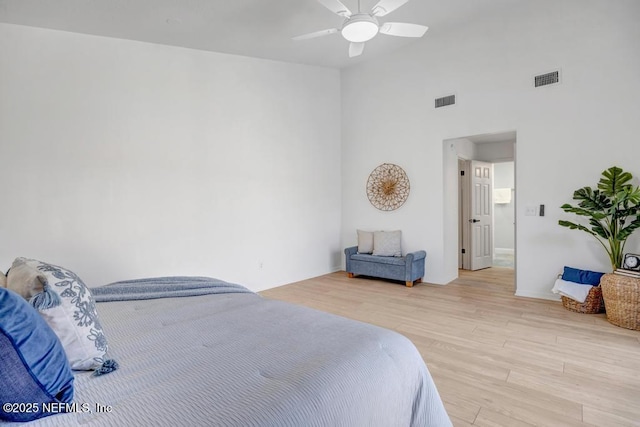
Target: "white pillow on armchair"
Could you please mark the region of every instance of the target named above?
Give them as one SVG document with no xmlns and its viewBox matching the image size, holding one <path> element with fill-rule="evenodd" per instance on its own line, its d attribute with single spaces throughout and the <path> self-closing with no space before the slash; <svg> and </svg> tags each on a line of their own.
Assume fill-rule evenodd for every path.
<svg viewBox="0 0 640 427">
<path fill-rule="evenodd" d="M 394 231 L 375 231 L 373 238 L 373 255 L 382 256 L 394 256 L 398 257 L 402 256 L 401 243 L 401 230 Z"/>
<path fill-rule="evenodd" d="M 358 253 L 363 254 L 371 254 L 373 251 L 373 238 L 374 233 L 370 231 L 357 230 L 358 244 Z"/>
</svg>

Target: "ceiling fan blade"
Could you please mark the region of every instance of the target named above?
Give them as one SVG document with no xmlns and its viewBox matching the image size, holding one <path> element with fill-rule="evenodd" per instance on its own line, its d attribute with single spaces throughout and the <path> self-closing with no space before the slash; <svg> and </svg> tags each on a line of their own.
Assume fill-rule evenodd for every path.
<svg viewBox="0 0 640 427">
<path fill-rule="evenodd" d="M 333 34 L 338 32 L 339 30 L 335 28 L 331 28 L 333 29 L 327 29 L 314 32 L 294 37 L 292 39 L 297 41 L 302 40 L 310 39 L 327 35 Z"/>
<path fill-rule="evenodd" d="M 429 27 L 417 24 L 403 23 L 387 22 L 380 26 L 379 33 L 395 36 L 408 37 L 421 37 L 425 34 Z"/>
<path fill-rule="evenodd" d="M 365 44 L 364 42 L 351 42 L 349 48 L 349 57 L 355 57 L 360 55 L 363 53 Z"/>
<path fill-rule="evenodd" d="M 409 1 L 410 0 L 380 0 L 372 9 L 372 16 L 384 16 L 390 13 L 395 10 Z"/>
<path fill-rule="evenodd" d="M 318 0 L 321 4 L 331 11 L 342 17 L 347 18 L 351 16 L 351 12 L 341 1 L 337 0 Z"/>
</svg>

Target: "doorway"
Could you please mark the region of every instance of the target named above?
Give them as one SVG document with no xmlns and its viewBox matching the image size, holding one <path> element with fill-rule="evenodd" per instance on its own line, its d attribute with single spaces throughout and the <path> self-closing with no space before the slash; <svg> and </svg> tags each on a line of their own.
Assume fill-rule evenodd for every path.
<svg viewBox="0 0 640 427">
<path fill-rule="evenodd" d="M 515 219 L 516 193 L 515 181 L 516 159 L 515 153 L 516 143 L 516 131 L 477 135 L 445 140 L 445 149 L 451 152 L 451 156 L 445 154 L 445 160 L 449 166 L 457 165 L 457 182 L 444 185 L 452 191 L 456 191 L 457 207 L 457 224 L 458 240 L 457 257 L 458 269 L 471 270 L 496 267 L 513 269 L 515 286 L 515 278 L 516 224 Z M 489 193 L 474 194 L 474 188 L 480 188 L 478 183 L 472 184 L 474 173 L 478 168 L 471 167 L 474 160 L 489 164 L 490 184 Z M 490 200 L 490 205 L 484 204 L 483 208 L 490 208 L 490 223 L 480 226 L 481 217 L 476 216 L 479 212 L 473 209 L 473 205 L 488 196 Z M 474 266 L 472 261 L 478 254 L 485 257 L 490 254 L 490 262 Z M 473 241 L 474 233 L 483 239 Z"/>
<path fill-rule="evenodd" d="M 494 242 L 493 265 L 501 267 L 514 268 L 515 264 L 515 161 L 502 161 L 493 163 L 494 171 L 493 205 L 494 211 Z"/>
</svg>

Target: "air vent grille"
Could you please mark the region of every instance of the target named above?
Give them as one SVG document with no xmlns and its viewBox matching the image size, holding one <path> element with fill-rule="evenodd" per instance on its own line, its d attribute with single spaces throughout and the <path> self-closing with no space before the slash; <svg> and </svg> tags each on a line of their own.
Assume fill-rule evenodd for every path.
<svg viewBox="0 0 640 427">
<path fill-rule="evenodd" d="M 559 83 L 559 71 L 554 71 L 552 72 L 535 76 L 534 81 L 535 87 L 539 87 L 554 84 Z"/>
<path fill-rule="evenodd" d="M 451 95 L 447 96 L 435 99 L 435 108 L 446 107 L 444 106 L 454 105 L 456 101 L 455 99 L 455 95 Z"/>
</svg>

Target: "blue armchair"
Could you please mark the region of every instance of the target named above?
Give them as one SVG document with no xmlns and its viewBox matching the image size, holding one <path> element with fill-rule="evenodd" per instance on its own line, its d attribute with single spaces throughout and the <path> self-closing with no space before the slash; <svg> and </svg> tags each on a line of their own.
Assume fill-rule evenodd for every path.
<svg viewBox="0 0 640 427">
<path fill-rule="evenodd" d="M 378 256 L 367 254 L 359 254 L 357 251 L 357 246 L 345 248 L 346 269 L 347 275 L 351 278 L 357 275 L 363 275 L 381 278 L 396 280 L 405 282 L 407 287 L 412 287 L 415 282 L 420 283 L 424 276 L 425 268 L 426 252 L 422 250 L 409 253 L 402 257 L 396 257 Z"/>
</svg>

